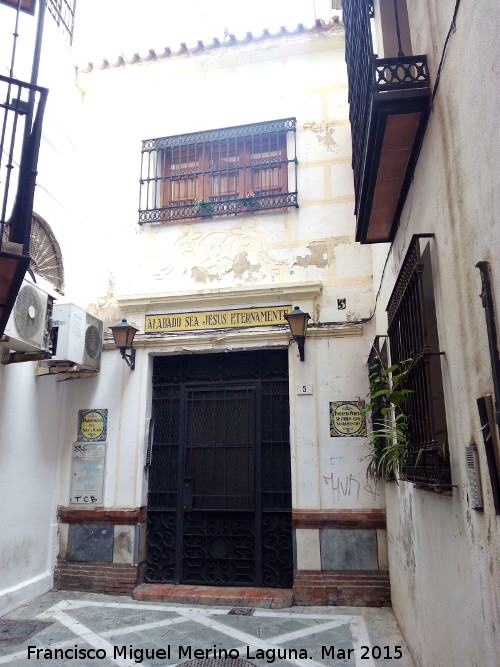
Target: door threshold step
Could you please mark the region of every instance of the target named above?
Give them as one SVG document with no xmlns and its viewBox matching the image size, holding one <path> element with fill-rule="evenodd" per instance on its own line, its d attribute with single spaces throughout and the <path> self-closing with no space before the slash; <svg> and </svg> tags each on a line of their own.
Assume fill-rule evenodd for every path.
<svg viewBox="0 0 500 667">
<path fill-rule="evenodd" d="M 190 585 L 158 584 L 142 584 L 136 587 L 133 592 L 133 599 L 143 601 L 155 601 L 199 605 L 280 609 L 292 606 L 292 589 L 247 587 L 205 586 Z"/>
</svg>

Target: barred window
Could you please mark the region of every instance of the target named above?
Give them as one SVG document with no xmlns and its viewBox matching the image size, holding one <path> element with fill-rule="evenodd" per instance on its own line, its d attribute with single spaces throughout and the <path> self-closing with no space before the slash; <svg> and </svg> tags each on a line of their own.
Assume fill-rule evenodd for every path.
<svg viewBox="0 0 500 667">
<path fill-rule="evenodd" d="M 76 0 L 47 0 L 47 9 L 65 35 L 70 45 L 72 44 L 74 28 Z"/>
<path fill-rule="evenodd" d="M 410 358 L 414 361 L 407 377 L 406 388 L 413 390 L 404 403 L 404 411 L 409 417 L 409 427 L 411 443 L 406 471 L 406 479 L 426 486 L 437 487 L 449 487 L 451 483 L 447 436 L 445 404 L 441 368 L 441 360 L 434 295 L 431 259 L 431 236 L 418 235 L 413 237 L 387 307 L 391 362 L 397 365 Z"/>
<path fill-rule="evenodd" d="M 139 223 L 162 222 L 213 216 L 246 214 L 251 211 L 281 209 L 297 205 L 295 131 L 296 122 L 294 118 L 279 120 L 143 141 L 140 186 Z"/>
</svg>

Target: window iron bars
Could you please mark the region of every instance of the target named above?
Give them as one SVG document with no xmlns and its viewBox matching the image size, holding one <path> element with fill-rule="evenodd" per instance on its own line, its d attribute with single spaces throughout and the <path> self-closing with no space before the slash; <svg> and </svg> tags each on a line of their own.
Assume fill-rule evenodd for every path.
<svg viewBox="0 0 500 667">
<path fill-rule="evenodd" d="M 65 35 L 70 45 L 72 45 L 74 28 L 76 4 L 76 0 L 47 0 L 47 9 L 54 19 Z"/>
<path fill-rule="evenodd" d="M 295 135 L 296 119 L 290 118 L 148 140 L 143 140 L 140 186 L 139 224 L 245 213 L 250 210 L 269 210 L 297 206 L 297 164 Z"/>
<path fill-rule="evenodd" d="M 429 245 L 424 236 L 415 236 L 412 240 L 387 306 L 391 364 L 400 364 L 406 360 L 413 359 L 406 379 L 405 388 L 410 389 L 404 404 L 404 411 L 409 417 L 410 446 L 407 466 L 402 478 L 417 483 L 439 487 L 451 487 L 451 477 L 447 455 L 446 427 L 443 388 L 438 347 L 438 338 L 434 299 L 432 291 L 432 275 L 430 263 Z"/>
</svg>

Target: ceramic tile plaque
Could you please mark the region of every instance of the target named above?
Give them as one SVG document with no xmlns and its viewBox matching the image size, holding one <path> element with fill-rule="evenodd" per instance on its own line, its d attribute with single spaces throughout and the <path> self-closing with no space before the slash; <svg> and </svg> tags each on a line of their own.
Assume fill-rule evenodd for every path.
<svg viewBox="0 0 500 667">
<path fill-rule="evenodd" d="M 80 442 L 92 442 L 105 441 L 107 437 L 107 425 L 108 409 L 88 409 L 88 410 L 78 410 L 78 423 L 77 440 Z"/>
<path fill-rule="evenodd" d="M 330 437 L 362 437 L 366 436 L 366 416 L 364 410 L 364 401 L 334 401 L 330 403 Z"/>
</svg>

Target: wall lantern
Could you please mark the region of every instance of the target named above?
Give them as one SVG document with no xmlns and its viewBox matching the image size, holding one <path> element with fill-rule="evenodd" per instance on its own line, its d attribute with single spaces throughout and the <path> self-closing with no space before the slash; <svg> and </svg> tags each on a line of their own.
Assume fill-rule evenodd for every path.
<svg viewBox="0 0 500 667">
<path fill-rule="evenodd" d="M 132 345 L 135 333 L 139 330 L 127 323 L 126 319 L 122 319 L 121 322 L 109 327 L 111 329 L 116 347 L 119 349 L 122 357 L 129 366 L 132 371 L 135 367 L 135 350 Z M 130 354 L 126 354 L 127 348 L 130 348 Z"/>
<path fill-rule="evenodd" d="M 305 313 L 297 306 L 295 306 L 292 311 L 284 316 L 288 323 L 292 334 L 298 346 L 300 361 L 304 361 L 304 348 L 306 331 L 310 317 L 309 313 Z"/>
</svg>

